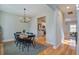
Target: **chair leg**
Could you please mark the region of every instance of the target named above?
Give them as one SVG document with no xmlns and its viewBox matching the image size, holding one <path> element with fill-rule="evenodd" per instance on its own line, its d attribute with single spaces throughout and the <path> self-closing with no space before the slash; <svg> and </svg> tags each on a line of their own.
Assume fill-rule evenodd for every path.
<svg viewBox="0 0 79 59">
<path fill-rule="evenodd" d="M 21 47 L 21 43 L 19 41 L 19 50 Z"/>
<path fill-rule="evenodd" d="M 36 46 L 35 42 L 32 42 L 32 45 L 35 49 L 35 44 Z"/>
<path fill-rule="evenodd" d="M 24 46 L 22 46 L 22 52 L 24 52 Z"/>
<path fill-rule="evenodd" d="M 16 48 L 18 46 L 18 42 L 16 42 Z"/>
<path fill-rule="evenodd" d="M 27 44 L 27 50 L 29 53 L 29 44 Z"/>
</svg>

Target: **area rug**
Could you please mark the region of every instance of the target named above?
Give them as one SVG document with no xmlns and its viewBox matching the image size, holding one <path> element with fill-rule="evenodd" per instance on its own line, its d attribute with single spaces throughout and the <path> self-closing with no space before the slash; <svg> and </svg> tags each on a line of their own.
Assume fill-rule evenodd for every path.
<svg viewBox="0 0 79 59">
<path fill-rule="evenodd" d="M 31 46 L 29 48 L 29 52 L 26 47 L 24 51 L 23 52 L 21 48 L 20 50 L 18 46 L 17 48 L 15 43 L 8 44 L 10 43 L 5 43 L 4 46 L 4 55 L 38 55 L 39 53 L 40 52 L 47 48 L 47 46 L 39 45 L 41 44 L 36 44 L 35 48 Z"/>
</svg>

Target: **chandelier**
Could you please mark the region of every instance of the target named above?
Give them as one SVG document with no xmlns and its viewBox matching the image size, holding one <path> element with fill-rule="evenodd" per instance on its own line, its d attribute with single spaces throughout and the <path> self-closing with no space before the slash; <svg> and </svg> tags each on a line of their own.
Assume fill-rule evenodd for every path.
<svg viewBox="0 0 79 59">
<path fill-rule="evenodd" d="M 21 20 L 22 23 L 27 23 L 31 21 L 31 17 L 26 16 L 26 8 L 24 8 L 24 15 Z"/>
</svg>

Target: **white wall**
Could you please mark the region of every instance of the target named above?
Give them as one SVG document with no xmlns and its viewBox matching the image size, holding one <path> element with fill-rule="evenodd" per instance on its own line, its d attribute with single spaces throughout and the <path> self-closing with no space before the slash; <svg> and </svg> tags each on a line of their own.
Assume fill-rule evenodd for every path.
<svg viewBox="0 0 79 59">
<path fill-rule="evenodd" d="M 55 46 L 56 44 L 56 26 L 55 13 L 54 12 L 56 11 L 52 10 L 53 11 L 49 14 L 48 15 L 46 19 L 46 34 L 47 42 Z"/>
<path fill-rule="evenodd" d="M 64 41 L 64 35 L 63 22 L 63 16 L 62 12 L 58 9 L 56 9 L 51 12 L 53 13 L 49 15 L 47 22 L 47 37 L 48 35 L 47 39 L 48 37 L 48 42 L 52 44 L 54 48 L 57 48 L 61 43 L 63 39 Z"/>
<path fill-rule="evenodd" d="M 62 44 L 60 43 L 64 41 L 64 32 L 63 23 L 64 25 L 63 20 L 63 15 L 61 11 L 59 10 L 57 10 L 56 13 L 56 37 L 57 41 L 56 39 L 57 43 L 57 47 L 58 46 Z"/>
<path fill-rule="evenodd" d="M 78 35 L 77 40 L 77 53 L 79 56 L 79 10 L 77 10 L 77 32 L 78 34 L 77 37 Z"/>
<path fill-rule="evenodd" d="M 3 12 L 0 11 L 0 15 L 1 25 L 3 29 L 3 37 L 4 41 L 13 40 L 14 37 L 14 33 L 19 31 L 23 31 L 21 30 L 26 29 L 27 32 L 29 30 L 28 25 L 29 24 L 24 23 L 20 23 L 19 18 L 19 16 L 15 15 L 9 13 Z"/>
</svg>

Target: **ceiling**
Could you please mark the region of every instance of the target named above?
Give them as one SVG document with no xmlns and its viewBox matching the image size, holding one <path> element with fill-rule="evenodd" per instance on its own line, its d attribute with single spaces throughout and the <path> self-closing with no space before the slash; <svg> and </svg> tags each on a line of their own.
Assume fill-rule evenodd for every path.
<svg viewBox="0 0 79 59">
<path fill-rule="evenodd" d="M 13 13 L 14 14 L 23 16 L 24 14 L 24 10 L 22 9 L 26 8 L 26 15 L 32 17 L 40 14 L 41 13 L 46 13 L 49 6 L 51 9 L 57 9 L 57 8 L 61 10 L 63 12 L 64 16 L 65 19 L 66 17 L 67 21 L 71 20 L 72 21 L 76 21 L 76 11 L 75 10 L 76 8 L 74 4 L 59 4 L 61 5 L 57 4 L 47 4 L 49 5 L 43 4 L 0 4 L 0 11 L 8 12 L 9 13 Z M 69 15 L 68 12 L 69 12 L 72 11 L 74 13 L 72 14 Z M 65 7 L 69 6 L 71 8 L 68 9 Z"/>
<path fill-rule="evenodd" d="M 73 22 L 76 21 L 76 5 L 74 4 L 62 4 L 58 5 L 60 4 L 53 4 L 55 5 L 52 4 L 47 5 L 53 9 L 60 9 L 62 12 L 64 16 L 64 18 L 66 22 L 73 21 Z M 68 14 L 69 11 L 70 14 Z M 67 7 L 68 7 L 68 8 L 67 9 Z"/>
<path fill-rule="evenodd" d="M 65 17 L 66 21 L 76 21 L 76 5 L 72 4 L 66 4 L 62 5 L 59 5 L 59 7 L 64 14 L 64 19 Z"/>
<path fill-rule="evenodd" d="M 24 15 L 24 8 L 26 8 L 26 15 L 28 16 L 32 16 L 30 17 L 37 15 L 41 13 L 47 12 L 47 8 L 46 10 L 47 6 L 44 4 L 4 4 L 0 5 L 0 10 L 6 12 L 12 13 L 18 15 Z M 43 12 L 43 10 L 44 10 L 44 11 Z"/>
</svg>

